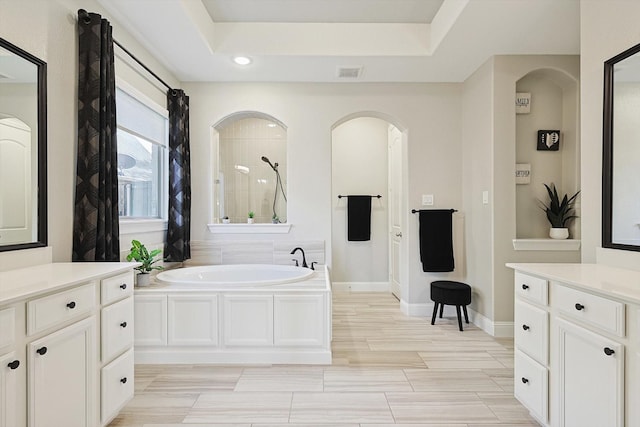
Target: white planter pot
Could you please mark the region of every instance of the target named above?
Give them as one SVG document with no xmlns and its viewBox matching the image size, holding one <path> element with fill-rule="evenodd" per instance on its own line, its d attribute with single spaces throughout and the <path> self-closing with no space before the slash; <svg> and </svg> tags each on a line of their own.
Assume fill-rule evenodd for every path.
<svg viewBox="0 0 640 427">
<path fill-rule="evenodd" d="M 150 285 L 150 274 L 148 273 L 138 273 L 136 277 L 136 285 L 139 287 L 145 287 Z"/>
<path fill-rule="evenodd" d="M 553 239 L 560 239 L 558 240 L 567 239 L 569 236 L 569 232 L 568 228 L 550 228 L 549 236 Z"/>
<path fill-rule="evenodd" d="M 249 224 L 253 224 L 254 222 L 254 218 L 247 218 L 247 223 Z"/>
</svg>

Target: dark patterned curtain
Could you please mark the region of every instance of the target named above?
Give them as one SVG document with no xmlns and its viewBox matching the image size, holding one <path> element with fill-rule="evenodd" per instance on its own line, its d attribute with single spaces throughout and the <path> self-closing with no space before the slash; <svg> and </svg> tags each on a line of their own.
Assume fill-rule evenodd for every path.
<svg viewBox="0 0 640 427">
<path fill-rule="evenodd" d="M 169 90 L 167 94 L 169 118 L 169 205 L 167 237 L 164 250 L 165 261 L 180 262 L 190 258 L 190 234 L 191 200 L 190 159 L 189 136 L 189 97 L 181 90 Z"/>
<path fill-rule="evenodd" d="M 114 57 L 112 29 L 108 21 L 94 13 L 78 12 L 79 57 L 77 169 L 73 237 L 73 261 L 120 261 L 119 243 L 116 121 Z"/>
</svg>

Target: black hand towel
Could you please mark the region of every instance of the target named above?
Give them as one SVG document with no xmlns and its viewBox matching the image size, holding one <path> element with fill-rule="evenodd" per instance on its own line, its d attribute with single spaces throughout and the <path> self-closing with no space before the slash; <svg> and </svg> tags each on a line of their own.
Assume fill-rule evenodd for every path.
<svg viewBox="0 0 640 427">
<path fill-rule="evenodd" d="M 371 196 L 352 196 L 348 196 L 347 217 L 348 241 L 366 241 L 370 240 L 371 228 Z"/>
<path fill-rule="evenodd" d="M 454 263 L 452 233 L 452 210 L 421 210 L 419 213 L 419 222 L 420 256 L 424 272 L 449 272 L 454 270 Z"/>
</svg>

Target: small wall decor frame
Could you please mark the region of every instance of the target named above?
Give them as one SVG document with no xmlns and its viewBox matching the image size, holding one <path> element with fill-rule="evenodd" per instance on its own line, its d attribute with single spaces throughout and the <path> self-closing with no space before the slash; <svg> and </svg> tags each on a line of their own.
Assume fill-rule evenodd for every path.
<svg viewBox="0 0 640 427">
<path fill-rule="evenodd" d="M 531 177 L 531 164 L 516 164 L 515 173 L 515 180 L 516 184 L 529 184 Z"/>
<path fill-rule="evenodd" d="M 526 114 L 530 113 L 531 99 L 531 93 L 519 92 L 521 93 L 516 93 L 515 106 L 516 114 Z"/>
<path fill-rule="evenodd" d="M 560 130 L 538 130 L 537 143 L 537 151 L 558 151 L 560 142 Z"/>
</svg>

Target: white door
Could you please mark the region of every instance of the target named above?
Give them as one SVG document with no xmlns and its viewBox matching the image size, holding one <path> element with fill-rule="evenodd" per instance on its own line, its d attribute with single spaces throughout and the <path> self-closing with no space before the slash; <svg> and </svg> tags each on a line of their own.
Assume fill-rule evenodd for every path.
<svg viewBox="0 0 640 427">
<path fill-rule="evenodd" d="M 93 427 L 95 419 L 95 373 L 96 345 L 94 341 L 96 324 L 95 317 L 91 317 L 35 341 L 28 345 L 28 365 L 29 387 L 28 395 L 29 409 L 28 419 L 30 427 Z"/>
<path fill-rule="evenodd" d="M 4 245 L 36 241 L 35 231 L 32 225 L 33 207 L 32 199 L 36 194 L 36 190 L 31 188 L 31 133 L 29 127 L 20 120 L 13 118 L 0 119 L 0 182 L 11 184 L 0 186 L 0 243 Z"/>
<path fill-rule="evenodd" d="M 391 289 L 392 293 L 399 299 L 401 299 L 400 271 L 400 248 L 402 236 L 401 205 L 402 195 L 401 191 L 402 187 L 402 133 L 394 126 L 390 125 L 388 133 L 389 147 L 389 194 L 390 250 L 389 270 Z"/>
<path fill-rule="evenodd" d="M 624 357 L 624 349 L 621 344 L 565 321 L 557 320 L 559 333 L 557 395 L 559 399 L 558 412 L 558 427 L 624 427 L 624 379 L 623 375 Z"/>
<path fill-rule="evenodd" d="M 24 407 L 19 408 L 18 403 L 18 373 L 25 368 L 24 363 L 17 359 L 15 352 L 12 352 L 0 357 L 0 427 L 14 427 L 18 426 L 18 410 L 26 411 Z M 22 399 L 19 400 L 23 403 Z"/>
</svg>

